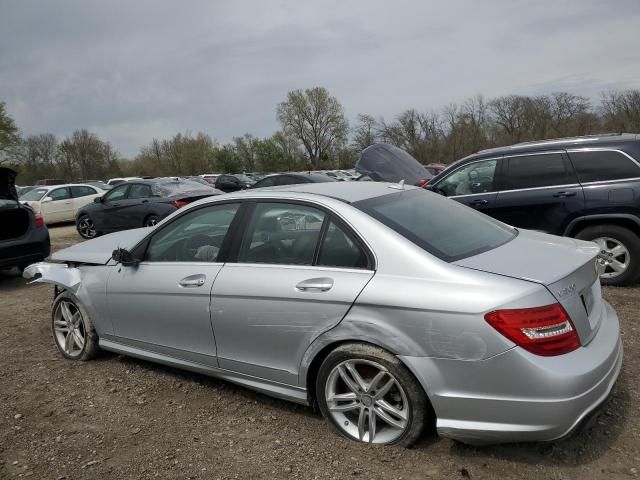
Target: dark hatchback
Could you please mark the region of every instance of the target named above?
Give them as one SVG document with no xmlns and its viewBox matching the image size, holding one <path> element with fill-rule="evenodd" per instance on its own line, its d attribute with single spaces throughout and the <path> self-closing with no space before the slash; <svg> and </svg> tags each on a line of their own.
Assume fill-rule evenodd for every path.
<svg viewBox="0 0 640 480">
<path fill-rule="evenodd" d="M 520 144 L 478 152 L 451 165 L 431 181 L 427 188 L 460 202 L 513 226 L 597 242 L 601 249 L 599 257 L 602 284 L 621 285 L 637 279 L 640 274 L 640 135 L 632 134 L 606 135 L 569 138 Z"/>
<path fill-rule="evenodd" d="M 8 269 L 16 266 L 22 270 L 29 264 L 44 260 L 50 254 L 50 242 L 49 233 L 42 217 L 34 213 L 30 207 L 20 204 L 15 186 L 16 172 L 8 168 L 0 168 L 0 269 Z"/>
<path fill-rule="evenodd" d="M 93 238 L 101 234 L 128 229 L 154 225 L 181 207 L 202 198 L 223 193 L 213 187 L 187 179 L 172 177 L 130 181 L 115 186 L 101 197 L 97 198 L 91 203 L 81 208 L 76 215 L 76 226 L 79 233 L 83 238 Z"/>
<path fill-rule="evenodd" d="M 217 177 L 215 181 L 215 188 L 223 192 L 228 193 L 243 190 L 252 187 L 255 183 L 255 181 L 246 175 L 238 174 L 224 174 Z"/>
<path fill-rule="evenodd" d="M 251 188 L 259 188 L 277 186 L 298 184 L 331 182 L 335 180 L 325 175 L 313 173 L 284 173 L 280 174 L 274 174 L 263 178 L 255 183 Z"/>
</svg>

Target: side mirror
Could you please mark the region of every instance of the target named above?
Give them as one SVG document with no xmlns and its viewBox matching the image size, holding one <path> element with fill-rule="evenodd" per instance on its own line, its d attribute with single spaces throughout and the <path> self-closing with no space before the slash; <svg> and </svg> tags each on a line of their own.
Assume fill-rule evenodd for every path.
<svg viewBox="0 0 640 480">
<path fill-rule="evenodd" d="M 102 203 L 103 201 L 103 197 L 101 196 L 97 197 L 96 197 L 93 199 L 94 203 Z"/>
<path fill-rule="evenodd" d="M 42 202 L 40 203 L 47 203 L 53 201 L 52 197 L 48 196 L 46 197 L 40 201 Z"/>
<path fill-rule="evenodd" d="M 122 264 L 124 266 L 136 266 L 139 264 L 139 260 L 132 255 L 132 253 L 127 250 L 122 248 L 118 248 L 112 252 L 112 259 L 118 263 Z"/>
</svg>

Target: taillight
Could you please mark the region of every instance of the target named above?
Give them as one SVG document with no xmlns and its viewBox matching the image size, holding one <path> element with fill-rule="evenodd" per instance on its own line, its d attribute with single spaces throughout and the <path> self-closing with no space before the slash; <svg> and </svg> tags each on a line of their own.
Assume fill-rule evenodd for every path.
<svg viewBox="0 0 640 480">
<path fill-rule="evenodd" d="M 421 187 L 423 187 L 429 183 L 429 179 L 420 179 L 418 182 L 418 186 Z"/>
<path fill-rule="evenodd" d="M 36 228 L 44 227 L 45 224 L 44 219 L 39 213 L 35 213 L 34 216 L 34 224 Z"/>
<path fill-rule="evenodd" d="M 169 202 L 172 205 L 176 208 L 178 209 L 188 204 L 190 202 L 179 200 L 173 200 Z"/>
<path fill-rule="evenodd" d="M 521 347 L 532 353 L 543 356 L 552 356 L 564 354 L 573 351 L 581 345 L 574 326 L 563 307 L 558 303 L 532 308 L 499 310 L 487 313 L 484 318 L 490 325 L 506 337 Z"/>
</svg>

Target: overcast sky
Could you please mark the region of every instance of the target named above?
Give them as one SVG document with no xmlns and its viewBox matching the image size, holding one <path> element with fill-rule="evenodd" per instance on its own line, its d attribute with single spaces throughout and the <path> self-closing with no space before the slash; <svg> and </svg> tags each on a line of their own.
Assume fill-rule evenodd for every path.
<svg viewBox="0 0 640 480">
<path fill-rule="evenodd" d="M 563 90 L 597 99 L 602 90 L 640 88 L 640 0 L 437 1 L 321 1 L 214 0 L 202 1 L 88 1 L 0 0 L 0 97 L 25 134 L 51 132 L 64 137 L 77 128 L 88 128 L 113 144 L 123 155 L 132 156 L 153 138 L 166 138 L 180 131 L 205 132 L 224 143 L 245 132 L 267 137 L 277 129 L 276 107 L 291 89 L 324 86 L 341 101 L 350 120 L 360 112 L 391 118 L 408 107 L 428 111 L 481 92 L 488 97 L 513 93 L 534 94 Z"/>
</svg>

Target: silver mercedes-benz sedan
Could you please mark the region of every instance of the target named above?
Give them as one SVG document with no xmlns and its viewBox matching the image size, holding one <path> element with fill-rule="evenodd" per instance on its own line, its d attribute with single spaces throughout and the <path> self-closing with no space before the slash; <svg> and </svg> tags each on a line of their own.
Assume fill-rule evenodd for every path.
<svg viewBox="0 0 640 480">
<path fill-rule="evenodd" d="M 55 344 L 66 359 L 87 360 L 103 349 L 219 377 L 280 398 L 318 406 L 324 416 L 343 436 L 366 443 L 411 445 L 432 418 L 440 435 L 475 444 L 514 441 L 554 440 L 569 434 L 606 399 L 619 373 L 623 355 L 616 313 L 602 298 L 595 259 L 598 252 L 596 244 L 513 228 L 439 195 L 401 184 L 338 182 L 296 185 L 207 198 L 177 211 L 154 227 L 120 232 L 78 244 L 53 254 L 54 263 L 32 264 L 24 276 L 56 285 L 51 324 Z"/>
</svg>

